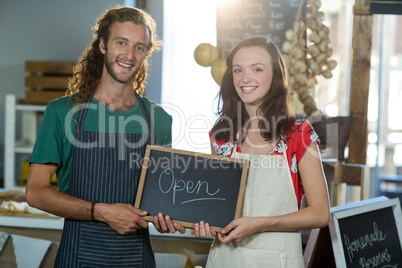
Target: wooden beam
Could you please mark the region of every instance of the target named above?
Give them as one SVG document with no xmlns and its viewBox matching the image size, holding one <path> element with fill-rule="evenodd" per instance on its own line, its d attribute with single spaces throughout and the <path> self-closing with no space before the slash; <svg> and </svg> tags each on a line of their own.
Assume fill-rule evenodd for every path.
<svg viewBox="0 0 402 268">
<path fill-rule="evenodd" d="M 355 5 L 353 9 L 354 16 L 355 15 L 371 15 L 370 8 L 370 6 L 357 6 Z"/>
<path fill-rule="evenodd" d="M 364 180 L 365 166 L 361 164 L 354 164 L 340 163 L 335 166 L 334 179 L 333 203 L 333 206 L 337 206 L 342 204 L 344 202 L 340 202 L 340 190 L 341 184 L 346 183 L 347 186 L 360 186 L 360 200 L 363 200 L 364 192 Z"/>
<path fill-rule="evenodd" d="M 372 26 L 373 22 L 372 15 L 355 14 L 353 22 L 352 60 L 351 65 L 350 103 L 349 109 L 350 115 L 356 117 L 349 139 L 349 155 L 346 161 L 348 163 L 366 164 L 367 144 L 367 137 L 368 133 L 367 126 L 368 97 L 370 77 L 370 61 L 372 45 Z M 370 0 L 355 0 L 355 5 L 361 9 L 363 7 L 370 7 Z"/>
<path fill-rule="evenodd" d="M 348 164 L 342 163 L 344 164 L 339 164 L 335 166 L 335 171 L 334 180 L 336 184 L 345 183 L 349 185 L 356 186 L 361 186 L 362 184 L 362 180 L 364 177 L 364 172 L 365 166 L 360 164 Z"/>
</svg>

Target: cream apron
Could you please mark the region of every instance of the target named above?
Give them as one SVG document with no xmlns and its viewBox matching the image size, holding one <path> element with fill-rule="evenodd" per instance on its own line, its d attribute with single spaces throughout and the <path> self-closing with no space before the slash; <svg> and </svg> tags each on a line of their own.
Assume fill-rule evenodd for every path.
<svg viewBox="0 0 402 268">
<path fill-rule="evenodd" d="M 286 155 L 286 149 L 283 150 L 284 155 L 253 155 L 236 152 L 237 144 L 231 157 L 250 160 L 250 165 L 245 194 L 242 216 L 256 217 L 261 216 L 272 216 L 285 214 L 297 211 L 298 207 L 294 188 Z M 206 267 L 210 268 L 215 267 L 219 268 L 226 267 L 239 267 L 243 268 L 254 267 L 267 267 L 272 268 L 281 267 L 293 268 L 304 267 L 302 252 L 302 246 L 300 232 L 265 232 L 253 235 L 240 242 L 231 242 L 227 244 L 223 244 L 216 238 L 211 248 Z M 282 140 L 282 148 L 285 148 Z"/>
</svg>

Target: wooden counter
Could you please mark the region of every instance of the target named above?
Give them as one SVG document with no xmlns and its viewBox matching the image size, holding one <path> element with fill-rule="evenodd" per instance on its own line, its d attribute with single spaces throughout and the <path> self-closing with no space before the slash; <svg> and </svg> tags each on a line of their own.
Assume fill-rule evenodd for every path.
<svg viewBox="0 0 402 268">
<path fill-rule="evenodd" d="M 64 219 L 60 218 L 48 218 L 9 216 L 0 216 L 0 231 L 9 234 L 7 241 L 0 255 L 0 267 L 5 268 L 13 268 L 17 267 L 15 259 L 14 249 L 11 236 L 12 234 L 47 240 L 51 241 L 52 243 L 42 262 L 41 267 L 53 267 L 61 235 L 61 231 L 63 227 Z"/>
</svg>

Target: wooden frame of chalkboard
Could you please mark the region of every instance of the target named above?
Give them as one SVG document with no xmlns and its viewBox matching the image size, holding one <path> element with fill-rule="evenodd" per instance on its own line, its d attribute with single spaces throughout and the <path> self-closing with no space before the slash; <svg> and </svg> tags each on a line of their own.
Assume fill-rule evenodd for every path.
<svg viewBox="0 0 402 268">
<path fill-rule="evenodd" d="M 334 207 L 331 211 L 331 217 L 329 227 L 336 267 L 378 267 L 400 267 L 396 264 L 402 265 L 402 214 L 399 199 L 390 199 L 378 202 L 374 199 L 372 203 L 358 202 L 349 206 Z"/>
<path fill-rule="evenodd" d="M 142 217 L 146 220 L 152 222 L 154 217 L 160 212 L 170 216 L 172 220 L 188 228 L 194 228 L 195 223 L 202 221 L 209 223 L 212 229 L 218 232 L 233 220 L 240 217 L 248 173 L 249 161 L 241 159 L 219 156 L 149 145 L 147 146 L 134 206 L 148 212 L 149 216 Z"/>
</svg>

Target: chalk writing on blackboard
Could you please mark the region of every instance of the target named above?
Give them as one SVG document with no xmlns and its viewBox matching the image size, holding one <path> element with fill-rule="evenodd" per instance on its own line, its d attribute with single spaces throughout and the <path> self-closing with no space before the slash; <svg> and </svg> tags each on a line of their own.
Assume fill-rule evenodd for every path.
<svg viewBox="0 0 402 268">
<path fill-rule="evenodd" d="M 237 43 L 244 38 L 255 35 L 261 35 L 265 36 L 276 44 L 280 49 L 283 43 L 286 39 L 285 34 L 286 30 L 292 28 L 302 0 L 234 0 L 228 5 L 217 5 L 217 27 L 218 47 L 223 53 L 225 57 L 235 45 Z M 306 5 L 307 1 L 303 1 L 302 10 L 302 14 L 306 14 Z"/>
<path fill-rule="evenodd" d="M 395 215 L 396 212 L 401 213 L 399 207 L 384 207 L 362 213 L 341 218 L 340 213 L 336 214 L 339 222 L 339 234 L 341 238 L 344 258 L 347 267 L 372 268 L 376 267 L 393 268 L 399 267 L 402 263 L 402 254 L 401 243 L 398 232 L 398 215 Z"/>
<path fill-rule="evenodd" d="M 401 267 L 402 261 L 402 214 L 399 199 L 389 199 L 382 196 L 374 198 L 331 208 L 331 219 L 328 227 L 318 229 L 314 229 L 311 233 L 305 249 L 305 258 L 308 262 L 306 267 L 333 267 L 362 268 L 392 268 Z"/>
<path fill-rule="evenodd" d="M 225 201 L 225 198 L 213 197 L 221 190 L 218 187 L 214 192 L 210 192 L 208 181 L 204 181 L 198 180 L 196 183 L 192 180 L 182 180 L 176 177 L 175 177 L 173 169 L 167 168 L 160 173 L 159 178 L 159 188 L 162 194 L 172 194 L 172 204 L 176 204 L 176 195 L 178 192 L 185 191 L 187 196 L 191 197 L 186 200 L 180 202 L 180 204 L 183 204 L 191 202 L 211 200 L 220 200 Z M 194 198 L 194 194 L 196 197 L 201 191 L 205 191 L 208 197 L 198 198 Z"/>
<path fill-rule="evenodd" d="M 349 235 L 344 234 L 344 246 L 347 252 L 348 257 L 350 262 L 352 262 L 355 256 L 355 252 L 357 252 L 369 246 L 376 247 L 376 242 L 380 242 L 386 240 L 387 234 L 378 228 L 377 224 L 374 220 L 373 225 L 373 229 L 371 233 L 367 233 L 363 236 L 358 237 L 354 238 L 350 238 Z M 383 250 L 375 255 L 374 261 L 376 266 L 384 262 L 391 262 L 391 257 L 388 252 L 387 247 Z M 367 264 L 373 263 L 364 257 L 359 258 L 359 263 L 363 267 L 367 267 Z"/>
</svg>

